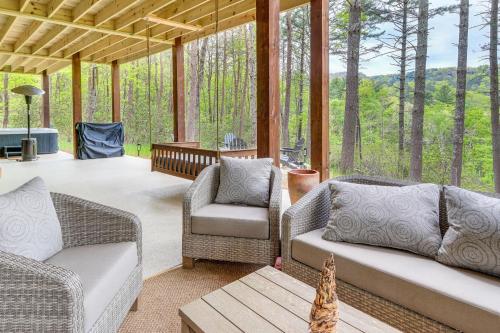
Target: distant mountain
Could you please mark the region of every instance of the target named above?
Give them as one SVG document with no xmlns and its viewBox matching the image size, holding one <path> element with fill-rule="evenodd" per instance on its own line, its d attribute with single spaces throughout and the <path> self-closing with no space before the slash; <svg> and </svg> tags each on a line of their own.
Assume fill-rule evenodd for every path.
<svg viewBox="0 0 500 333">
<path fill-rule="evenodd" d="M 431 68 L 426 70 L 426 81 L 432 83 L 445 81 L 454 88 L 456 84 L 456 67 L 447 67 L 445 68 Z M 480 66 L 478 67 L 472 67 L 468 68 L 468 89 L 477 89 L 480 85 L 488 84 L 489 80 L 488 66 Z M 389 74 L 387 75 L 382 75 L 370 76 L 369 78 L 379 84 L 394 85 L 399 84 L 399 75 L 395 74 Z M 413 71 L 407 73 L 407 84 L 414 82 L 415 72 Z"/>
<path fill-rule="evenodd" d="M 333 73 L 330 73 L 330 79 L 336 79 L 338 78 L 345 79 L 346 75 L 346 72 L 337 72 Z M 368 76 L 362 73 L 359 73 L 360 78 L 368 78 Z"/>
</svg>

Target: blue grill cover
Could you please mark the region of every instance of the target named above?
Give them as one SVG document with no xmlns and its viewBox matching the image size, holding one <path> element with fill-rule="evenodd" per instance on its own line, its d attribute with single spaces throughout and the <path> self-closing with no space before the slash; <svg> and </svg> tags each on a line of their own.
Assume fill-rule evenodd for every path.
<svg viewBox="0 0 500 333">
<path fill-rule="evenodd" d="M 122 122 L 105 124 L 89 123 L 82 122 L 76 124 L 78 140 L 77 158 L 82 160 L 91 159 L 115 157 L 119 157 L 124 155 L 124 150 L 123 146 L 124 142 L 124 131 Z"/>
</svg>

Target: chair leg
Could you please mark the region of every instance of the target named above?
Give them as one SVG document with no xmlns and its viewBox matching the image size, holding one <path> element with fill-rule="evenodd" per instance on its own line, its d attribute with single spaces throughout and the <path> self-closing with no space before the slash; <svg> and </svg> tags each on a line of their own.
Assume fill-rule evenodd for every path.
<svg viewBox="0 0 500 333">
<path fill-rule="evenodd" d="M 137 298 L 132 305 L 130 309 L 130 311 L 134 312 L 138 311 L 139 299 L 139 297 L 137 297 Z"/>
<path fill-rule="evenodd" d="M 182 261 L 182 267 L 185 269 L 193 269 L 194 267 L 194 258 L 186 257 L 183 256 Z"/>
</svg>

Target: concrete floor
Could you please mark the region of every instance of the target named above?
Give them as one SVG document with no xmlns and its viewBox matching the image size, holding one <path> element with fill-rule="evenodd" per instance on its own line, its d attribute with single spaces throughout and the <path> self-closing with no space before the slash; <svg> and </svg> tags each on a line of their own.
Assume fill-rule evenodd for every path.
<svg viewBox="0 0 500 333">
<path fill-rule="evenodd" d="M 18 163 L 14 160 L 0 159 L 1 174 L 0 181 L 0 194 L 14 189 L 36 176 L 43 178 L 51 191 L 69 194 L 75 196 L 134 213 L 141 219 L 143 230 L 143 246 L 144 276 L 149 277 L 181 264 L 182 220 L 182 202 L 184 194 L 192 182 L 184 179 L 150 171 L 150 160 L 128 156 L 117 158 L 89 160 L 74 160 L 71 154 L 60 152 L 52 155 L 41 155 L 39 161 Z M 290 206 L 288 193 L 285 189 L 283 195 L 283 210 Z"/>
<path fill-rule="evenodd" d="M 69 194 L 131 212 L 137 215 L 141 219 L 143 227 L 143 245 L 144 273 L 145 277 L 151 276 L 181 263 L 182 207 L 182 198 L 192 181 L 150 171 L 150 160 L 127 156 L 120 158 L 81 161 L 73 159 L 71 154 L 60 152 L 53 155 L 42 155 L 38 161 L 21 163 L 10 160 L 0 159 L 0 165 L 2 172 L 0 179 L 0 194 L 9 191 L 21 185 L 35 176 L 39 176 L 43 178 L 51 191 Z"/>
</svg>

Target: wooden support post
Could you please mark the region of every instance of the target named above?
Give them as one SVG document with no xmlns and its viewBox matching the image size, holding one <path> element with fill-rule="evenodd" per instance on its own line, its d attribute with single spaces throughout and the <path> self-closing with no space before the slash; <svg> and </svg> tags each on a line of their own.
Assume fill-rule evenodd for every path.
<svg viewBox="0 0 500 333">
<path fill-rule="evenodd" d="M 321 181 L 329 179 L 329 76 L 328 15 L 328 0 L 311 0 L 310 18 L 311 26 L 311 56 L 310 79 L 310 102 L 311 160 L 311 168 L 320 172 Z"/>
<path fill-rule="evenodd" d="M 120 78 L 119 65 L 117 59 L 111 63 L 111 73 L 112 107 L 112 122 L 121 122 L 120 101 Z"/>
<path fill-rule="evenodd" d="M 43 127 L 46 128 L 50 128 L 50 86 L 49 75 L 48 75 L 46 70 L 45 69 L 42 73 L 42 89 L 46 92 L 43 96 L 43 110 L 42 117 Z"/>
<path fill-rule="evenodd" d="M 181 37 L 175 38 L 175 43 L 172 49 L 172 63 L 173 67 L 172 71 L 173 87 L 173 115 L 174 137 L 175 142 L 185 142 L 185 110 L 184 77 L 184 48 L 182 42 Z"/>
<path fill-rule="evenodd" d="M 72 56 L 72 89 L 73 111 L 73 149 L 74 157 L 76 160 L 77 156 L 78 139 L 76 129 L 76 123 L 81 122 L 82 120 L 82 111 L 81 88 L 81 64 L 80 55 L 81 54 L 77 53 Z"/>
<path fill-rule="evenodd" d="M 274 159 L 274 164 L 279 167 L 280 161 L 280 121 L 279 98 L 279 20 L 280 0 L 256 0 L 256 30 L 257 62 L 257 151 L 258 157 L 270 157 Z"/>
</svg>

